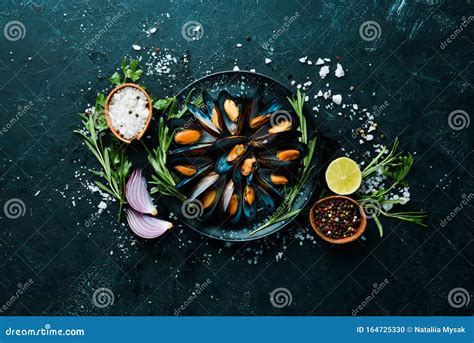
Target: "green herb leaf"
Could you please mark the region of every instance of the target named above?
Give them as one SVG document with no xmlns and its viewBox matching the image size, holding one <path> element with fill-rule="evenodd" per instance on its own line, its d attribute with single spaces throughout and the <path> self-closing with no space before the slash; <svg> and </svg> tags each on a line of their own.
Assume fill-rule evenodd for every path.
<svg viewBox="0 0 474 343">
<path fill-rule="evenodd" d="M 121 84 L 122 83 L 121 80 L 120 74 L 117 72 L 115 72 L 109 79 L 109 80 L 113 85 L 117 86 Z"/>
</svg>

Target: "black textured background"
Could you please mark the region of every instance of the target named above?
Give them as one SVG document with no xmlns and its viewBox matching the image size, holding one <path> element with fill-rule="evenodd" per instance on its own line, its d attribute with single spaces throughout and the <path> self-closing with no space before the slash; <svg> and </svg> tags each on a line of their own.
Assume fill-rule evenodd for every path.
<svg viewBox="0 0 474 343">
<path fill-rule="evenodd" d="M 5 304 L 31 278 L 33 285 L 8 307 L 1 315 L 171 315 L 192 296 L 194 289 L 208 283 L 182 315 L 349 315 L 372 292 L 373 286 L 387 279 L 389 283 L 359 314 L 364 315 L 460 315 L 472 313 L 472 303 L 456 310 L 447 301 L 449 291 L 459 286 L 473 294 L 473 204 L 466 205 L 444 228 L 439 223 L 473 191 L 473 126 L 457 131 L 448 127 L 448 114 L 457 109 L 473 115 L 474 19 L 459 32 L 462 21 L 474 13 L 473 1 L 420 0 L 416 1 L 282 1 L 16 1 L 0 3 L 0 26 L 17 19 L 26 26 L 25 38 L 12 42 L 0 35 L 0 125 L 4 127 L 18 114 L 18 107 L 32 102 L 31 108 L 0 135 L 0 206 L 12 199 L 21 199 L 27 211 L 20 219 L 9 219 L 0 210 L 0 305 Z M 170 75 L 144 77 L 144 84 L 157 96 L 172 95 L 186 85 L 209 72 L 233 69 L 235 64 L 246 70 L 254 68 L 287 84 L 291 78 L 301 82 L 309 75 L 313 81 L 311 95 L 327 82 L 345 96 L 350 84 L 357 87 L 351 98 L 361 106 L 371 108 L 388 103 L 385 115 L 377 118 L 388 145 L 397 134 L 405 151 L 416 152 L 416 164 L 410 177 L 412 200 L 404 209 L 426 209 L 430 214 L 427 228 L 387 220 L 382 240 L 371 222 L 363 241 L 344 247 L 329 246 L 318 240 L 314 244 L 305 213 L 292 226 L 263 240 L 242 244 L 231 244 L 210 240 L 180 226 L 157 241 L 136 241 L 126 227 L 115 223 L 116 208 L 112 206 L 95 220 L 99 198 L 84 187 L 88 174 L 80 180 L 74 174 L 96 164 L 72 130 L 80 123 L 77 116 L 95 97 L 95 93 L 109 86 L 104 77 L 111 75 L 123 56 L 142 56 L 156 47 L 178 59 Z M 364 149 L 349 133 L 358 123 L 336 115 L 334 110 L 325 110 L 317 116 L 319 130 L 349 150 Z M 340 58 L 348 74 L 336 83 L 333 77 L 320 82 L 317 68 L 297 62 L 301 56 Z M 286 287 L 292 294 L 292 305 L 279 309 L 272 307 L 268 294 L 277 287 Z M 90 302 L 94 291 L 102 286 L 113 290 L 114 304 L 101 310 Z M 181 36 L 182 25 L 191 19 L 201 22 L 204 32 L 202 39 L 188 42 Z M 381 25 L 381 38 L 366 42 L 359 35 L 359 26 L 370 19 Z M 262 46 L 284 22 L 298 11 L 298 19 L 272 43 L 273 51 Z M 458 29 L 455 39 L 442 50 L 441 44 Z M 107 23 L 117 12 L 124 13 L 110 28 Z M 148 37 L 142 29 L 157 26 L 157 32 Z M 137 54 L 131 44 L 140 44 L 144 49 Z M 263 58 L 270 57 L 273 63 L 266 65 Z"/>
</svg>

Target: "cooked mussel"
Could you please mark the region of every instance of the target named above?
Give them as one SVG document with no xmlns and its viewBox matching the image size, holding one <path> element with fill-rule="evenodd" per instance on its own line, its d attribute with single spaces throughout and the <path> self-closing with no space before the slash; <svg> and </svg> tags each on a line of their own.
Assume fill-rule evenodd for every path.
<svg viewBox="0 0 474 343">
<path fill-rule="evenodd" d="M 293 185 L 296 179 L 297 171 L 289 170 L 285 168 L 268 169 L 264 168 L 258 168 L 258 175 L 262 178 L 268 183 L 272 185 L 276 188 L 284 187 Z"/>
<path fill-rule="evenodd" d="M 216 163 L 216 172 L 219 174 L 224 174 L 228 172 L 242 157 L 246 151 L 248 145 L 242 144 L 236 144 L 231 148 L 229 152 L 227 152 L 220 157 Z"/>
<path fill-rule="evenodd" d="M 244 218 L 248 221 L 250 221 L 254 219 L 256 215 L 256 197 L 254 188 L 252 184 L 249 184 L 245 186 L 243 194 L 243 210 Z"/>
<path fill-rule="evenodd" d="M 248 176 L 252 173 L 255 168 L 256 163 L 256 159 L 253 155 L 243 159 L 241 166 L 240 164 L 240 173 L 244 176 Z"/>
<path fill-rule="evenodd" d="M 198 177 L 203 174 L 210 171 L 213 167 L 212 160 L 208 157 L 179 157 L 177 158 L 171 158 L 166 164 L 167 168 L 172 171 L 175 172 L 180 179 L 180 182 L 176 186 L 178 189 L 190 183 Z"/>
<path fill-rule="evenodd" d="M 198 198 L 202 207 L 202 213 L 198 219 L 204 220 L 210 217 L 214 212 L 218 206 L 220 202 L 220 198 L 222 194 L 225 180 L 224 178 L 220 178 L 213 184 L 206 189 Z"/>
<path fill-rule="evenodd" d="M 267 168 L 290 168 L 298 165 L 307 152 L 307 146 L 302 143 L 292 143 L 290 144 L 285 144 L 268 150 L 263 152 L 259 155 L 258 162 L 262 167 Z"/>
<path fill-rule="evenodd" d="M 281 105 L 275 101 L 271 101 L 269 104 L 262 108 L 257 109 L 252 111 L 249 117 L 249 127 L 252 129 L 257 129 L 269 121 L 272 115 L 281 109 Z"/>
<path fill-rule="evenodd" d="M 296 117 L 288 112 L 286 111 L 278 110 L 271 113 L 269 120 L 260 127 L 252 136 L 255 139 L 262 139 L 267 137 L 271 135 L 289 132 L 289 131 L 294 130 L 298 127 L 298 121 Z"/>
<path fill-rule="evenodd" d="M 227 91 L 221 91 L 218 96 L 218 100 L 219 110 L 224 123 L 227 129 L 231 135 L 235 135 L 239 133 L 242 127 L 242 109 L 239 105 L 237 99 L 233 98 Z"/>
<path fill-rule="evenodd" d="M 179 145 L 189 145 L 203 143 L 210 143 L 215 142 L 216 138 L 204 130 L 200 130 L 196 128 L 189 128 L 185 129 L 177 130 L 174 135 L 174 142 Z"/>
<path fill-rule="evenodd" d="M 228 206 L 226 210 L 226 214 L 231 218 L 230 222 L 233 224 L 239 223 L 241 221 L 243 209 L 242 196 L 242 184 L 236 184 L 235 187 L 230 199 Z"/>
<path fill-rule="evenodd" d="M 218 105 L 206 91 L 202 91 L 202 96 L 204 104 L 204 108 L 200 108 L 192 104 L 188 104 L 188 109 L 193 115 L 196 120 L 205 128 L 210 132 L 214 134 L 220 134 L 223 129 L 222 120 Z"/>
</svg>

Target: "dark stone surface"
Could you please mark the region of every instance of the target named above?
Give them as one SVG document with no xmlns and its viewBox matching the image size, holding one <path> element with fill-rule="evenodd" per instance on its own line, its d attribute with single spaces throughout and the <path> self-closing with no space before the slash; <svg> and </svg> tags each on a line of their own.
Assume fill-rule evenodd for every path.
<svg viewBox="0 0 474 343">
<path fill-rule="evenodd" d="M 12 42 L 0 36 L 0 103 L 2 132 L 0 136 L 0 203 L 2 207 L 11 199 L 20 199 L 25 205 L 24 216 L 13 220 L 0 211 L 0 305 L 6 304 L 3 315 L 172 315 L 182 305 L 190 301 L 182 315 L 348 315 L 371 294 L 374 286 L 388 280 L 388 284 L 359 314 L 365 315 L 463 315 L 472 313 L 472 303 L 460 309 L 449 306 L 448 292 L 459 286 L 473 294 L 473 223 L 472 202 L 465 205 L 444 227 L 440 223 L 473 192 L 473 126 L 455 131 L 448 126 L 448 114 L 455 110 L 464 110 L 472 117 L 474 96 L 473 81 L 473 5 L 468 1 L 334 1 L 172 1 L 22 1 L 1 2 L 0 13 L 2 27 L 16 19 L 26 28 L 26 37 Z M 97 219 L 95 215 L 100 198 L 86 189 L 87 169 L 95 166 L 95 161 L 72 131 L 79 123 L 77 115 L 94 99 L 96 92 L 110 86 L 104 77 L 111 75 L 123 56 L 143 56 L 157 47 L 177 58 L 170 74 L 146 76 L 143 81 L 155 96 L 171 95 L 206 72 L 232 69 L 236 61 L 240 69 L 254 69 L 288 84 L 291 78 L 303 83 L 308 75 L 312 81 L 311 96 L 327 82 L 347 99 L 349 85 L 357 86 L 351 100 L 370 109 L 388 102 L 385 115 L 378 117 L 379 133 L 384 132 L 387 145 L 398 135 L 404 150 L 416 153 L 416 164 L 410 177 L 412 200 L 404 209 L 429 211 L 428 228 L 387 220 L 382 240 L 371 222 L 363 241 L 344 247 L 329 246 L 320 241 L 296 238 L 298 231 L 312 237 L 306 214 L 301 215 L 293 226 L 258 242 L 231 245 L 207 239 L 181 226 L 157 241 L 136 241 L 127 228 L 116 223 L 116 206 L 111 206 Z M 317 117 L 318 129 L 350 151 L 367 149 L 350 136 L 358 121 L 337 116 L 336 110 L 324 110 Z M 314 61 L 319 57 L 341 58 L 347 74 L 342 80 L 319 80 L 315 66 L 302 65 L 297 59 L 307 55 Z M 293 304 L 280 310 L 271 306 L 268 294 L 278 286 L 290 289 Z M 201 40 L 187 42 L 181 35 L 182 25 L 191 19 L 201 22 L 205 32 Z M 115 304 L 101 310 L 91 303 L 93 292 L 102 286 L 113 290 Z M 369 43 L 359 36 L 359 26 L 370 19 L 381 25 L 381 37 Z M 273 50 L 263 47 L 278 29 L 282 29 L 271 46 Z M 12 301 L 19 288 L 32 281 L 31 286 Z M 157 32 L 148 37 L 142 29 L 157 26 Z M 283 24 L 298 12 L 297 19 L 287 27 Z M 146 48 L 138 53 L 132 50 L 132 43 Z M 198 286 L 203 290 L 193 301 L 192 293 Z M 463 15 L 469 23 L 460 30 Z M 32 103 L 24 112 L 17 108 Z M 264 57 L 274 60 L 266 66 Z M 76 171 L 86 175 L 76 179 Z M 281 261 L 274 257 L 282 251 Z M 453 34 L 452 43 L 445 42 Z"/>
</svg>

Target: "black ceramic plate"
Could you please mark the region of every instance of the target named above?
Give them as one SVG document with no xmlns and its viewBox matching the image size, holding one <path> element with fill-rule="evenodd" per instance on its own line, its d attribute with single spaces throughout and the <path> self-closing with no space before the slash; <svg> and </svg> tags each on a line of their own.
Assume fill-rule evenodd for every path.
<svg viewBox="0 0 474 343">
<path fill-rule="evenodd" d="M 294 95 L 289 89 L 277 81 L 261 74 L 242 71 L 228 71 L 209 75 L 192 83 L 179 92 L 177 96 L 179 104 L 182 105 L 191 90 L 194 89 L 192 97 L 200 95 L 202 90 L 206 90 L 210 93 L 212 97 L 216 98 L 219 91 L 225 89 L 234 96 L 253 95 L 259 85 L 263 83 L 265 86 L 265 98 L 274 99 L 285 106 L 282 108 L 289 111 L 293 111 L 286 97 Z M 183 215 L 182 206 L 182 202 L 174 198 L 169 198 L 166 202 L 170 209 L 178 218 L 183 224 L 197 231 L 202 234 L 212 238 L 228 241 L 247 241 L 261 238 L 271 234 L 283 228 L 295 218 L 293 217 L 287 220 L 276 223 L 265 228 L 252 235 L 250 233 L 267 222 L 272 214 L 258 216 L 252 223 L 243 222 L 237 226 L 224 221 L 223 223 L 217 214 L 215 220 L 211 219 L 204 222 L 196 219 L 189 219 Z M 294 202 L 291 210 L 299 209 L 306 206 L 316 186 L 316 175 L 311 175 L 306 183 L 302 188 L 301 192 Z M 309 134 L 315 131 L 314 119 L 307 115 L 306 117 Z M 312 163 L 315 163 L 316 159 L 314 156 Z M 306 108 L 304 113 L 308 113 Z"/>
</svg>

